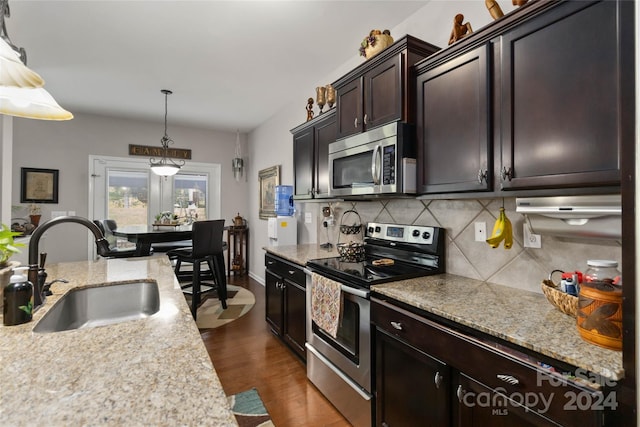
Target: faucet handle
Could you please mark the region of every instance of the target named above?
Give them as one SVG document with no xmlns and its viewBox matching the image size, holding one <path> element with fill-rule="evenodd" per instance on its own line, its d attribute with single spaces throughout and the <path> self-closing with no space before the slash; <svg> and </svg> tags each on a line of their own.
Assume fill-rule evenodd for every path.
<svg viewBox="0 0 640 427">
<path fill-rule="evenodd" d="M 44 269 L 45 267 L 45 265 L 47 254 L 46 252 L 41 252 L 40 255 L 40 260 L 39 267 L 40 269 Z"/>
</svg>

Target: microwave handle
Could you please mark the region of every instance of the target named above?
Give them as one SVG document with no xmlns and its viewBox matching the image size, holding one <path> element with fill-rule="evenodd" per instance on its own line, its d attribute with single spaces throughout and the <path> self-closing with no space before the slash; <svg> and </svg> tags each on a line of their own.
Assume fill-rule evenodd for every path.
<svg viewBox="0 0 640 427">
<path fill-rule="evenodd" d="M 374 185 L 380 185 L 381 161 L 381 145 L 376 145 L 373 151 L 372 156 L 371 170 L 373 182 Z"/>
</svg>

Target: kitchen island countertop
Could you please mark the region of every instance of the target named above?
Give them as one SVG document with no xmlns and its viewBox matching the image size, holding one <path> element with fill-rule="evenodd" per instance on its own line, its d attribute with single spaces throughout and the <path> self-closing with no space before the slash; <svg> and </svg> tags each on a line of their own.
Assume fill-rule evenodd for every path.
<svg viewBox="0 0 640 427">
<path fill-rule="evenodd" d="M 35 314 L 32 322 L 10 327 L 0 326 L 0 376 L 3 380 L 0 402 L 0 416 L 6 425 L 198 425 L 237 426 L 237 422 L 230 409 L 224 392 L 169 262 L 166 257 L 153 257 L 115 259 L 54 264 L 47 267 L 48 279 L 67 278 L 69 283 L 55 283 L 52 287 L 53 294 Z M 134 279 L 148 279 L 157 281 L 160 293 L 160 311 L 148 318 L 99 327 L 51 333 L 33 333 L 34 326 L 61 296 L 72 288 L 108 282 L 130 281 Z"/>
<path fill-rule="evenodd" d="M 575 319 L 562 313 L 550 304 L 542 294 L 449 274 L 443 274 L 371 286 L 372 291 L 433 314 L 544 355 L 616 381 L 624 377 L 622 362 L 622 352 L 605 349 L 585 341 L 581 338 L 576 328 Z M 311 259 L 337 256 L 336 251 L 328 252 L 315 245 L 292 245 L 288 246 L 263 248 L 268 252 L 303 266 Z"/>
</svg>

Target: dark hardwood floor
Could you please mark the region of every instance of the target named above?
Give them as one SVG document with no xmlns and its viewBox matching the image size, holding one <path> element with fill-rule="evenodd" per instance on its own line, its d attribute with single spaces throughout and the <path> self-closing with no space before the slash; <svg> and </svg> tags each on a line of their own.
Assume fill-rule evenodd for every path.
<svg viewBox="0 0 640 427">
<path fill-rule="evenodd" d="M 306 378 L 306 366 L 281 341 L 272 334 L 265 320 L 265 312 L 264 287 L 254 280 L 246 276 L 230 276 L 227 283 L 247 288 L 252 291 L 256 299 L 256 304 L 245 316 L 219 328 L 200 331 L 201 335 L 222 384 L 224 390 L 227 395 L 234 394 L 255 387 L 258 391 L 276 427 L 301 426 L 326 426 L 337 427 L 350 425 L 339 413 Z"/>
</svg>

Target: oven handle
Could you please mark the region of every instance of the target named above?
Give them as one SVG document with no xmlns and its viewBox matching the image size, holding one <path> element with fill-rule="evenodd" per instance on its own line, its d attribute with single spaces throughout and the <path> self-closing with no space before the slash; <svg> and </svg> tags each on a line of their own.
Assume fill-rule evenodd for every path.
<svg viewBox="0 0 640 427">
<path fill-rule="evenodd" d="M 372 158 L 371 169 L 373 184 L 376 185 L 380 185 L 380 180 L 381 158 L 381 145 L 376 145 L 373 151 Z"/>
<path fill-rule="evenodd" d="M 370 292 L 364 290 L 358 289 L 341 284 L 341 290 L 346 293 L 354 295 L 360 297 L 364 299 L 369 299 L 370 295 Z M 303 270 L 305 274 L 311 278 L 312 271 L 306 268 L 303 269 Z"/>
<path fill-rule="evenodd" d="M 372 399 L 372 396 L 364 391 L 358 386 L 348 377 L 334 366 L 330 361 L 311 345 L 309 343 L 305 343 L 306 349 L 312 353 L 324 364 L 330 369 L 337 375 L 348 385 L 361 396 L 364 400 L 369 401 Z"/>
</svg>

